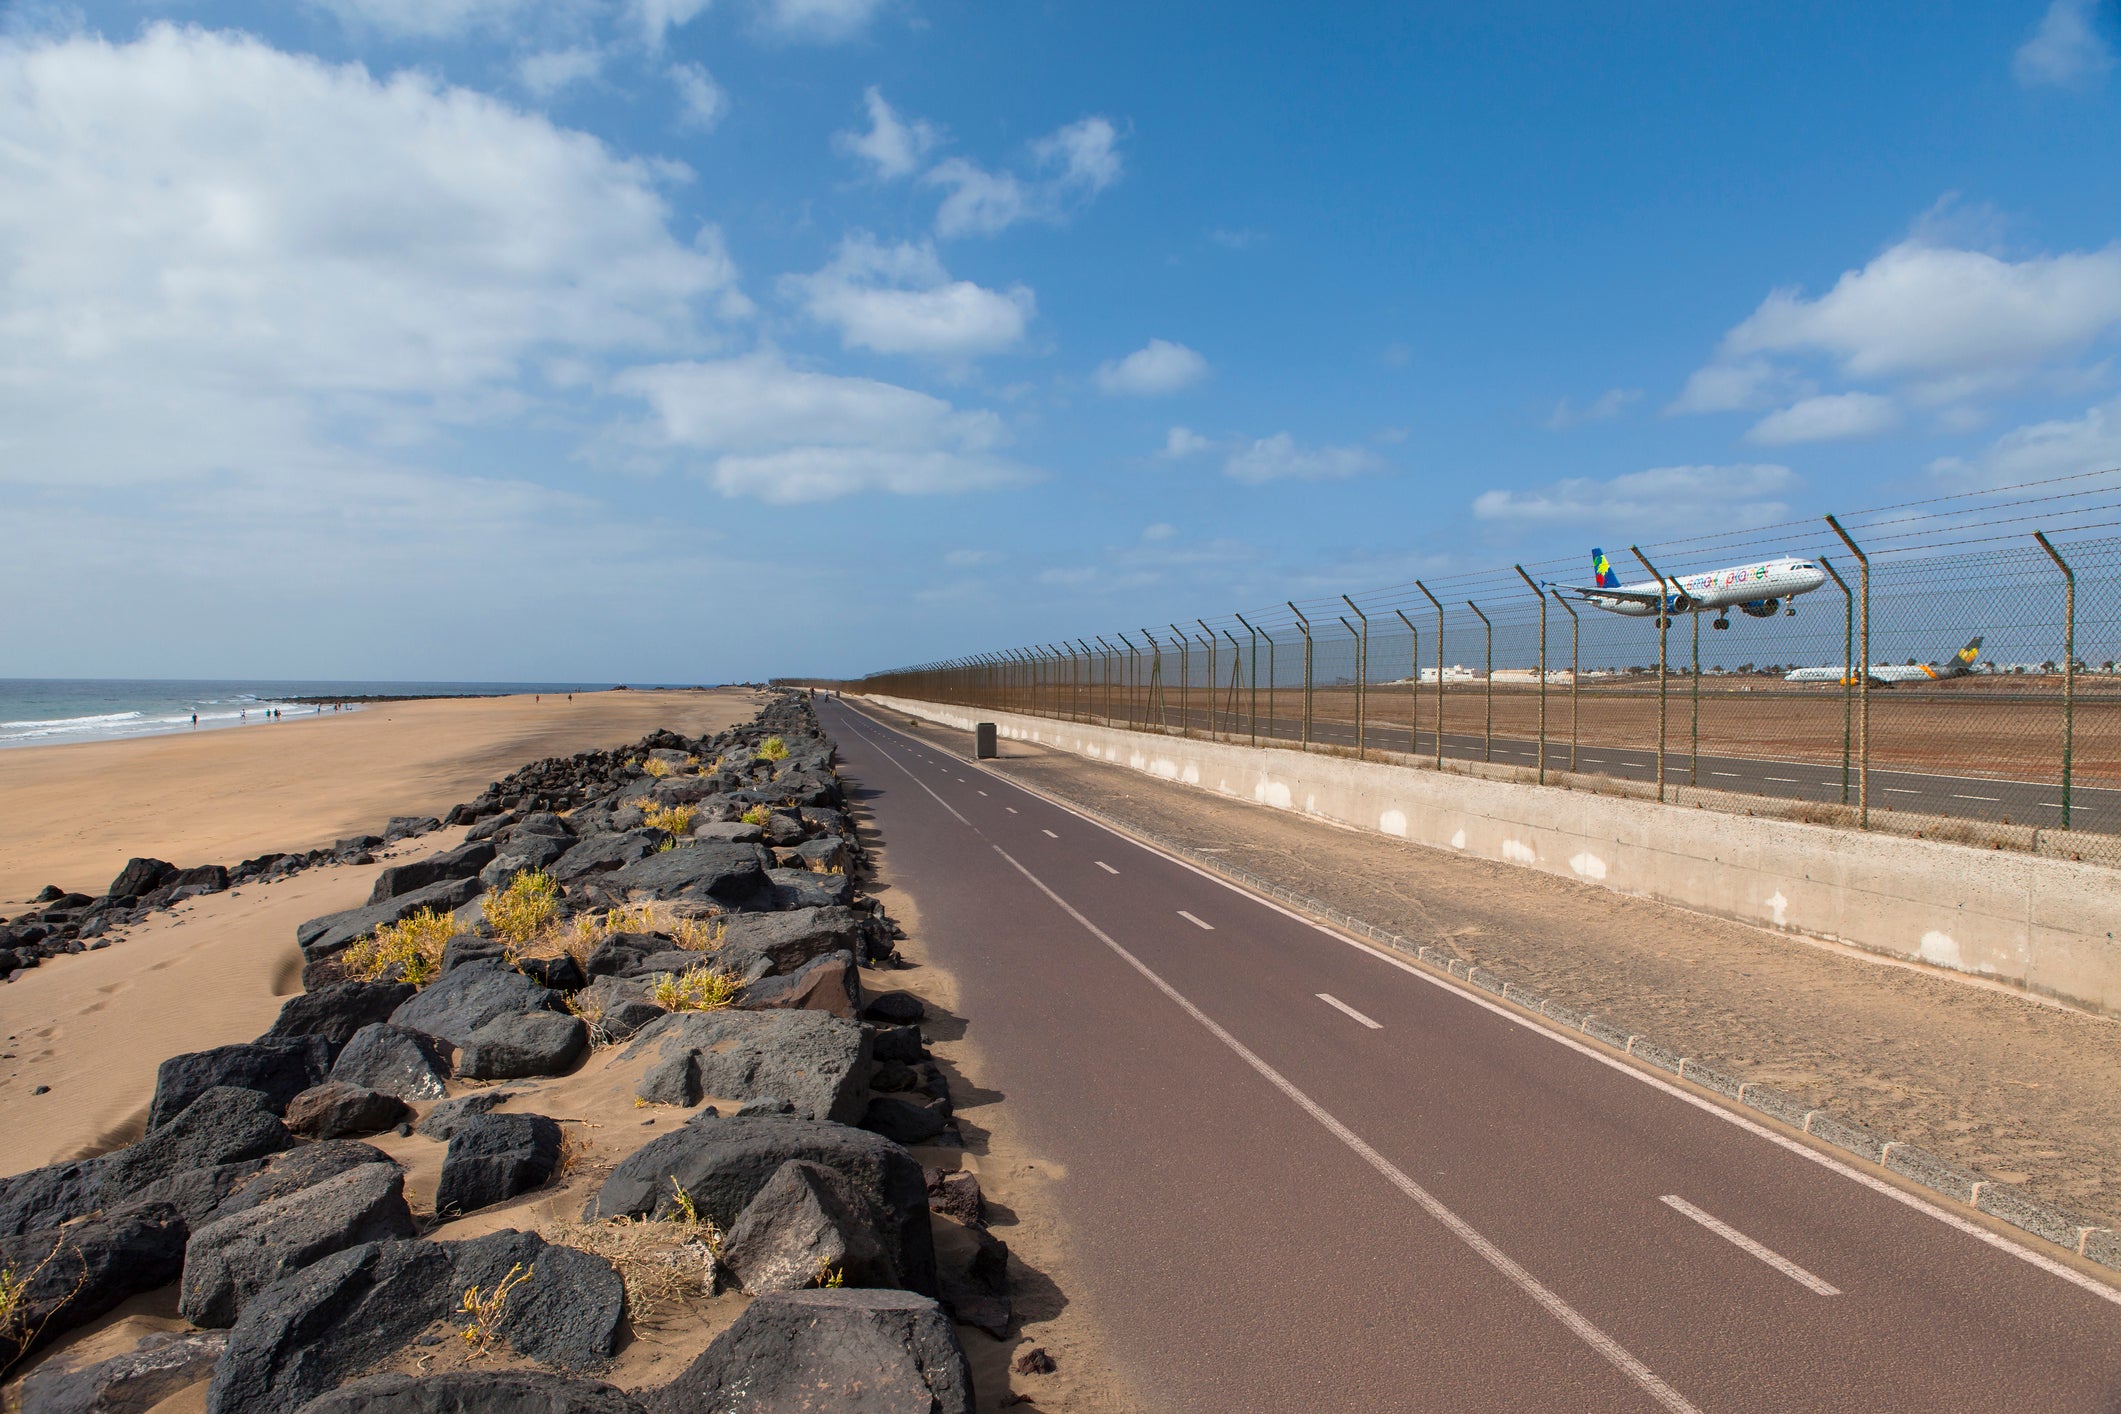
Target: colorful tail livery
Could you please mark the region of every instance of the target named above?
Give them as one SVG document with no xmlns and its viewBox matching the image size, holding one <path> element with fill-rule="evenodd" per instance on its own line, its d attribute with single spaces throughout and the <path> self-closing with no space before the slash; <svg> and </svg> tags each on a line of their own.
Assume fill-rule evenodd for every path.
<svg viewBox="0 0 2121 1414">
<path fill-rule="evenodd" d="M 1594 571 L 1594 585 L 1599 588 L 1616 588 L 1620 586 L 1620 579 L 1602 550 L 1594 547 L 1592 551 L 1592 559 Z"/>
<path fill-rule="evenodd" d="M 1870 666 L 1866 674 L 1872 684 L 1887 687 L 1902 683 L 1929 681 L 1943 681 L 1969 676 L 1984 640 L 1977 635 L 1960 650 L 1939 665 L 1921 664 L 1879 664 Z M 1856 686 L 1859 679 L 1841 667 L 1798 668 L 1786 674 L 1784 680 L 1795 683 L 1830 682 L 1845 686 Z"/>
</svg>

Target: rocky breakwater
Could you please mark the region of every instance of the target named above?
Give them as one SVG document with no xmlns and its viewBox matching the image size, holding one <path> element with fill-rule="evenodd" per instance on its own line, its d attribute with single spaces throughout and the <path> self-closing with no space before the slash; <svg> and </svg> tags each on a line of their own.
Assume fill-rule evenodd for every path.
<svg viewBox="0 0 2121 1414">
<path fill-rule="evenodd" d="M 747 725 L 704 740 L 657 732 L 632 748 L 535 763 L 450 813 L 472 836 L 459 848 L 385 870 L 366 905 L 301 925 L 305 988 L 256 1041 L 171 1057 L 160 1067 L 145 1137 L 117 1151 L 0 1180 L 0 1361 L 24 1414 L 145 1407 L 191 1385 L 215 1414 L 262 1411 L 971 1411 L 974 1397 L 959 1322 L 1003 1335 L 1011 1324 L 1006 1249 L 985 1231 L 976 1179 L 922 1167 L 914 1148 L 957 1143 L 947 1090 L 925 1052 L 918 1000 L 864 981 L 896 963 L 895 926 L 862 890 L 864 855 L 808 698 L 784 693 Z M 185 1324 L 98 1359 L 46 1349 L 128 1299 L 167 1288 Z M 940 1262 L 936 1223 L 975 1237 Z M 632 1334 L 652 1325 L 655 1362 L 643 1367 Z"/>
</svg>

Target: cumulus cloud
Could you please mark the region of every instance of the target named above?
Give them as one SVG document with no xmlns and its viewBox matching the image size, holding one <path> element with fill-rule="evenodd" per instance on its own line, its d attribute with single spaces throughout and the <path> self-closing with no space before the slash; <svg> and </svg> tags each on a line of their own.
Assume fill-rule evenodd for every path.
<svg viewBox="0 0 2121 1414">
<path fill-rule="evenodd" d="M 574 84 L 593 80 L 601 74 L 604 55 L 594 47 L 576 46 L 555 50 L 543 51 L 524 56 L 517 64 L 517 77 L 524 87 L 541 99 L 548 99 Z"/>
<path fill-rule="evenodd" d="M 770 31 L 786 38 L 828 41 L 846 39 L 861 31 L 881 5 L 881 0 L 763 0 L 760 19 Z"/>
<path fill-rule="evenodd" d="M 1747 434 L 1750 441 L 1767 445 L 1846 439 L 1877 435 L 1900 425 L 1899 409 L 1892 399 L 1871 393 L 1851 392 L 1807 398 L 1762 418 Z"/>
<path fill-rule="evenodd" d="M 913 174 L 940 139 L 940 131 L 926 121 L 904 119 L 885 99 L 877 86 L 867 88 L 864 98 L 870 125 L 867 132 L 844 131 L 834 135 L 834 147 L 869 163 L 880 180 L 893 180 Z"/>
<path fill-rule="evenodd" d="M 703 65 L 686 62 L 672 65 L 667 73 L 679 96 L 681 125 L 698 131 L 711 131 L 726 113 L 729 101 L 726 92 Z"/>
<path fill-rule="evenodd" d="M 1476 518 L 1487 521 L 1540 525 L 1603 525 L 1633 536 L 1637 525 L 1664 528 L 1765 522 L 1787 515 L 1789 505 L 1783 499 L 1802 483 L 1788 467 L 1771 464 L 1670 466 L 1626 474 L 1606 480 L 1572 477 L 1527 492 L 1499 489 L 1482 492 L 1471 505 Z"/>
<path fill-rule="evenodd" d="M 1897 380 L 1909 397 L 1933 406 L 2015 386 L 2078 357 L 2121 327 L 2121 246 L 2013 261 L 1989 253 L 1909 241 L 1891 247 L 1862 268 L 1844 273 L 1830 290 L 1813 299 L 1794 289 L 1777 290 L 1724 338 L 1715 361 L 1694 374 L 1672 411 L 1719 411 L 1761 406 L 1791 394 L 1814 391 L 1786 360 L 1823 358 L 1844 377 L 1866 381 Z"/>
<path fill-rule="evenodd" d="M 1215 443 L 1183 426 L 1174 426 L 1168 431 L 1164 447 L 1158 455 L 1164 459 L 1175 460 L 1187 458 L 1212 449 Z"/>
<path fill-rule="evenodd" d="M 1361 446 L 1330 446 L 1307 448 L 1297 443 L 1290 434 L 1283 432 L 1236 448 L 1225 461 L 1223 469 L 1226 476 L 1249 485 L 1284 479 L 1317 480 L 1344 479 L 1382 468 L 1383 463 L 1375 453 Z"/>
<path fill-rule="evenodd" d="M 1951 482 L 1970 487 L 1988 487 L 2064 475 L 2121 467 L 2121 398 L 2088 409 L 2081 417 L 2026 425 L 2003 435 L 1975 456 L 1943 458 L 1931 463 L 1930 471 Z"/>
<path fill-rule="evenodd" d="M 2052 0 L 2034 34 L 2015 52 L 2012 71 L 2019 82 L 2027 86 L 2079 87 L 2104 76 L 2114 65 L 2114 52 L 2097 28 L 2100 0 Z"/>
<path fill-rule="evenodd" d="M 669 30 L 684 27 L 709 8 L 711 0 L 630 0 L 629 10 L 640 30 L 643 40 L 653 49 L 661 46 Z"/>
<path fill-rule="evenodd" d="M 1641 389 L 1616 388 L 1607 391 L 1587 404 L 1579 406 L 1567 397 L 1561 398 L 1547 420 L 1551 429 L 1562 430 L 1587 423 L 1613 419 L 1642 397 Z"/>
<path fill-rule="evenodd" d="M 627 370 L 614 379 L 615 390 L 645 400 L 653 416 L 643 435 L 649 443 L 693 459 L 719 492 L 782 504 L 822 501 L 859 493 L 938 494 L 1022 484 L 1035 474 L 999 453 L 1008 440 L 1002 421 L 990 411 L 965 411 L 931 395 L 880 381 L 797 369 L 769 352 L 731 359 L 672 363 Z"/>
<path fill-rule="evenodd" d="M 514 30 L 524 25 L 548 7 L 535 0 L 311 0 L 351 29 L 372 31 L 397 38 L 450 38 L 481 30 Z M 564 3 L 560 9 L 575 9 L 580 7 Z"/>
<path fill-rule="evenodd" d="M 923 177 L 924 182 L 949 189 L 936 215 L 936 232 L 945 237 L 996 234 L 1025 219 L 1056 221 L 1115 182 L 1123 171 L 1116 126 L 1103 116 L 1090 116 L 1057 130 L 1031 144 L 1034 174 L 1021 177 L 1011 172 L 991 172 L 964 158 L 952 158 L 934 165 Z"/>
<path fill-rule="evenodd" d="M 1005 292 L 950 278 L 931 244 L 883 246 L 867 233 L 857 232 L 844 240 L 832 261 L 814 275 L 789 277 L 782 283 L 812 318 L 838 328 L 844 345 L 880 352 L 965 357 L 998 352 L 1020 342 L 1035 311 L 1034 292 L 1019 283 Z"/>
<path fill-rule="evenodd" d="M 1096 370 L 1093 381 L 1106 394 L 1151 397 L 1175 393 L 1202 381 L 1210 373 L 1207 360 L 1189 347 L 1153 337 L 1146 346 L 1117 361 L 1107 361 Z"/>
</svg>

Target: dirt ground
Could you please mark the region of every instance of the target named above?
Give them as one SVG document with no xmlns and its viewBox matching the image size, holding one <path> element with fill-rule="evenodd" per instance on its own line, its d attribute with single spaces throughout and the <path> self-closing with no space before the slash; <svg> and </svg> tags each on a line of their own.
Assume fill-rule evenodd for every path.
<svg viewBox="0 0 2121 1414">
<path fill-rule="evenodd" d="M 1148 838 L 1218 853 L 1231 864 L 1423 944 L 1441 947 L 1575 1009 L 1605 1016 L 1727 1072 L 1789 1091 L 1850 1120 L 1931 1150 L 2106 1225 L 2121 1225 L 2121 1127 L 2113 1123 L 2111 1097 L 2121 1091 L 2121 1025 L 1926 968 L 1898 965 L 1524 870 L 1348 830 L 1012 740 L 992 766 L 1050 795 L 1093 808 Z M 945 749 L 969 754 L 969 734 L 926 725 L 908 729 Z"/>
</svg>

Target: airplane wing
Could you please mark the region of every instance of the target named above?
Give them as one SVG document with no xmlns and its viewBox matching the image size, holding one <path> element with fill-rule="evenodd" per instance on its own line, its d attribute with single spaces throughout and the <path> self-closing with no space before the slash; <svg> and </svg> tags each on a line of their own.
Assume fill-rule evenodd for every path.
<svg viewBox="0 0 2121 1414">
<path fill-rule="evenodd" d="M 1676 592 L 1661 596 L 1657 591 L 1563 585 L 1557 587 L 1577 594 L 1587 599 L 1608 599 L 1656 607 L 1661 597 L 1668 599 L 1673 613 L 1687 612 L 1695 602 L 1692 597 L 1682 592 Z"/>
</svg>

